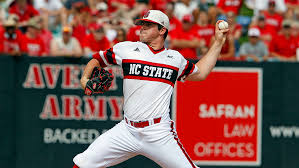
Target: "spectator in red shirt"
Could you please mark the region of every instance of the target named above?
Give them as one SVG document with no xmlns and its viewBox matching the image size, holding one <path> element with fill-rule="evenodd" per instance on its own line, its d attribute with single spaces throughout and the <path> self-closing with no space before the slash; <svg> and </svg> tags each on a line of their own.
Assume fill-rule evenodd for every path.
<svg viewBox="0 0 299 168">
<path fill-rule="evenodd" d="M 269 49 L 270 44 L 272 40 L 272 36 L 273 37 L 275 36 L 277 32 L 268 25 L 266 25 L 265 21 L 265 17 L 263 15 L 259 15 L 257 19 L 256 26 L 252 26 L 258 28 L 260 32 L 260 38 L 265 44 Z"/>
<path fill-rule="evenodd" d="M 108 3 L 109 8 L 108 9 L 110 13 L 118 12 L 129 11 L 127 10 L 132 9 L 135 4 L 135 0 L 109 0 Z"/>
<path fill-rule="evenodd" d="M 268 10 L 263 13 L 265 17 L 266 26 L 267 25 L 268 25 L 277 32 L 280 30 L 282 21 L 283 21 L 283 17 L 275 10 L 275 5 L 276 5 L 275 1 L 269 1 L 268 6 Z"/>
<path fill-rule="evenodd" d="M 197 35 L 205 41 L 205 46 L 209 47 L 210 45 L 211 38 L 213 37 L 215 29 L 215 26 L 210 24 L 209 25 L 208 17 L 208 13 L 204 11 L 201 11 L 199 15 L 199 19 L 197 24 L 195 26 L 196 31 Z"/>
<path fill-rule="evenodd" d="M 230 11 L 235 13 L 235 15 L 238 15 L 243 2 L 243 0 L 219 0 L 219 1 L 217 5 L 218 9 L 221 12 L 219 13 L 226 14 L 224 13 L 230 12 Z"/>
<path fill-rule="evenodd" d="M 194 60 L 198 59 L 197 52 L 197 48 L 203 47 L 204 45 L 204 40 L 200 40 L 197 35 L 195 27 L 193 23 L 193 19 L 192 15 L 185 15 L 182 20 L 182 28 L 178 28 L 175 30 L 173 30 L 177 33 L 173 33 L 171 37 L 170 35 L 170 48 L 173 48 L 178 51 L 187 59 L 194 59 Z"/>
<path fill-rule="evenodd" d="M 168 34 L 170 37 L 172 33 L 176 33 L 175 32 L 174 30 L 182 26 L 182 24 L 180 20 L 174 16 L 174 5 L 176 5 L 173 2 L 167 3 L 165 13 L 168 16 L 170 24 L 169 28 L 170 26 Z"/>
<path fill-rule="evenodd" d="M 39 14 L 39 12 L 31 5 L 26 1 L 28 0 L 17 0 L 9 9 L 9 13 L 12 14 L 16 14 L 19 18 L 19 26 L 23 26 L 26 25 L 26 21 L 27 21 L 33 17 L 38 16 Z"/>
<path fill-rule="evenodd" d="M 85 40 L 85 38 L 87 34 L 88 19 L 87 19 L 89 14 L 88 13 L 87 9 L 86 11 L 86 6 L 84 2 L 83 1 L 79 1 L 77 2 L 72 4 L 71 9 L 71 13 L 69 17 L 70 18 L 72 18 L 71 23 L 73 29 L 73 33 L 72 36 L 74 36 L 79 41 L 82 48 L 83 48 Z M 71 16 L 73 17 L 70 17 Z"/>
<path fill-rule="evenodd" d="M 299 22 L 294 22 L 292 25 L 292 30 L 293 28 L 292 33 L 293 37 L 294 35 L 295 41 L 297 42 L 296 49 L 297 47 L 296 51 L 297 59 L 298 62 L 299 50 Z"/>
<path fill-rule="evenodd" d="M 235 13 L 231 12 L 229 12 L 225 15 L 227 16 L 227 21 L 230 27 L 230 32 L 232 33 L 234 40 L 239 40 L 242 34 L 242 26 L 238 23 L 236 21 L 236 17 Z"/>
<path fill-rule="evenodd" d="M 39 35 L 39 31 L 40 27 L 36 20 L 34 19 L 30 19 L 27 24 L 27 30 L 22 42 L 22 51 L 26 53 L 30 56 L 46 56 L 47 54 L 46 55 L 45 45 L 43 41 Z"/>
<path fill-rule="evenodd" d="M 106 36 L 105 38 L 105 34 L 104 29 L 102 25 L 97 24 L 93 26 L 90 31 L 91 31 L 91 34 L 87 35 L 86 40 L 84 44 L 84 55 L 88 57 L 91 57 L 94 52 L 102 50 L 102 51 L 110 48 L 110 42 Z"/>
<path fill-rule="evenodd" d="M 3 22 L 4 29 L 5 30 L 0 33 L 0 53 L 4 53 L 7 54 L 14 56 L 20 56 L 21 54 L 21 47 L 22 35 L 20 31 L 16 30 L 16 21 L 12 19 L 8 19 Z"/>
<path fill-rule="evenodd" d="M 132 26 L 128 31 L 127 35 L 127 39 L 128 41 L 132 41 L 134 42 L 139 41 L 140 30 L 141 26 Z"/>
<path fill-rule="evenodd" d="M 228 32 L 228 34 L 225 42 L 221 50 L 220 57 L 219 56 L 218 60 L 225 61 L 234 61 L 239 60 L 239 57 L 236 57 L 235 50 L 234 40 L 233 37 L 232 33 Z M 214 35 L 211 40 L 211 42 L 212 44 L 215 38 Z"/>
<path fill-rule="evenodd" d="M 236 61 L 235 52 L 235 47 L 233 38 L 232 34 L 228 34 L 225 43 L 222 48 L 219 59 L 217 60 L 228 61 Z"/>
<path fill-rule="evenodd" d="M 292 25 L 292 36 L 293 36 L 298 39 L 297 42 L 298 40 L 298 45 L 299 43 L 299 22 L 294 22 Z"/>
<path fill-rule="evenodd" d="M 96 15 L 100 12 L 98 8 L 100 6 L 96 5 L 98 4 L 98 1 L 96 0 L 88 0 L 88 5 L 87 10 L 90 16 L 91 15 Z M 103 2 L 105 5 L 108 5 L 104 2 Z M 102 2 L 100 3 L 102 4 Z M 109 6 L 107 6 L 105 6 L 107 7 Z"/>
<path fill-rule="evenodd" d="M 283 23 L 282 31 L 272 40 L 270 47 L 271 56 L 281 61 L 296 61 L 296 54 L 297 42 L 295 38 L 291 34 L 291 25 L 290 21 L 286 20 Z"/>
<path fill-rule="evenodd" d="M 43 42 L 45 46 L 45 51 L 47 55 L 50 55 L 50 42 L 52 39 L 53 38 L 51 30 L 50 32 L 47 26 L 46 27 L 47 23 L 46 23 L 44 18 L 41 18 L 39 19 L 37 25 L 38 23 L 40 27 L 39 31 L 39 35 Z"/>
<path fill-rule="evenodd" d="M 5 31 L 4 26 L 0 24 L 0 33 L 4 33 Z M 4 22 L 6 21 L 1 21 L 1 23 Z"/>
<path fill-rule="evenodd" d="M 167 4 L 167 1 L 169 0 L 150 0 L 149 5 L 150 5 L 150 9 L 157 10 L 161 10 L 159 11 L 165 12 Z"/>
</svg>

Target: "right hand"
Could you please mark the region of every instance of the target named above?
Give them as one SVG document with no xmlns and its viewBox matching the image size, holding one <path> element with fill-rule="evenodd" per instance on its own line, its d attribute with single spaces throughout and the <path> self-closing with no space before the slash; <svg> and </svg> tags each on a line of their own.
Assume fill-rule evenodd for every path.
<svg viewBox="0 0 299 168">
<path fill-rule="evenodd" d="M 221 31 L 218 26 L 220 22 L 224 21 L 223 20 L 219 20 L 216 22 L 215 29 L 215 42 L 217 42 L 222 45 L 225 43 L 226 37 L 228 33 L 229 29 L 230 28 L 225 29 L 221 29 Z"/>
</svg>

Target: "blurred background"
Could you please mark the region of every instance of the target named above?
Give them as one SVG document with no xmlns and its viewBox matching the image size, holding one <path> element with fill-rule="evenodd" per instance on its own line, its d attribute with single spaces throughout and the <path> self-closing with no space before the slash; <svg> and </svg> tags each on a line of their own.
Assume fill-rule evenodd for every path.
<svg viewBox="0 0 299 168">
<path fill-rule="evenodd" d="M 91 58 L 91 54 L 99 50 L 104 50 L 121 41 L 139 41 L 139 27 L 134 25 L 134 20 L 140 18 L 150 9 L 156 9 L 165 12 L 170 19 L 170 28 L 167 40 L 166 47 L 178 50 L 188 59 L 196 60 L 206 53 L 213 41 L 214 25 L 219 18 L 228 21 L 231 29 L 226 43 L 222 50 L 220 60 L 227 61 L 251 61 L 255 62 L 268 61 L 280 61 L 295 62 L 299 39 L 299 9 L 297 0 L 198 0 L 113 0 L 109 1 L 99 0 L 2 0 L 0 16 L 0 33 L 1 41 L 0 52 L 8 55 L 17 56 L 23 53 L 33 57 L 49 56 L 54 57 L 63 56 Z"/>
<path fill-rule="evenodd" d="M 192 104 L 199 105 L 188 110 L 197 114 L 199 107 L 207 107 L 206 111 L 213 115 L 219 105 L 225 104 L 227 108 L 242 109 L 240 113 L 246 114 L 246 109 L 253 107 L 254 117 L 236 119 L 222 123 L 227 120 L 224 115 L 220 121 L 209 118 L 202 118 L 186 129 L 180 121 L 187 123 L 193 116 L 180 115 L 189 102 L 173 98 L 171 114 L 177 123 L 178 133 L 192 159 L 202 167 L 242 167 L 247 166 L 269 168 L 299 168 L 299 142 L 299 76 L 299 0 L 0 0 L 0 71 L 1 75 L 0 92 L 1 133 L 0 144 L 0 168 L 21 168 L 54 167 L 59 168 L 72 167 L 72 159 L 77 153 L 81 152 L 98 136 L 122 120 L 122 71 L 120 67 L 108 67 L 117 76 L 109 93 L 86 98 L 80 88 L 80 78 L 85 65 L 95 52 L 108 49 L 118 42 L 139 40 L 139 26 L 134 25 L 134 20 L 142 17 L 150 9 L 162 10 L 170 18 L 170 28 L 165 47 L 179 51 L 187 59 L 195 62 L 205 55 L 214 39 L 215 24 L 219 19 L 228 21 L 230 30 L 216 66 L 220 69 L 211 76 L 206 83 L 197 85 L 204 90 L 190 90 L 205 98 L 212 94 L 211 100 L 201 99 Z M 193 146 L 190 140 L 205 142 L 199 137 L 185 135 L 186 131 L 203 136 L 211 142 L 217 142 L 220 137 L 200 129 L 206 126 L 205 122 L 218 124 L 219 134 L 225 135 L 221 142 L 223 151 L 215 153 L 215 146 L 211 147 L 207 142 Z M 146 158 L 139 156 L 114 167 L 125 168 L 151 168 L 159 166 Z M 226 77 L 228 71 L 237 75 L 223 81 L 221 77 Z M 186 88 L 192 88 L 193 84 L 186 83 Z M 220 90 L 232 89 L 231 94 Z M 194 100 L 195 96 L 191 94 L 182 96 L 190 97 Z M 249 130 L 242 134 L 242 127 Z M 212 88 L 221 88 L 218 92 Z M 181 93 L 178 86 L 176 93 Z M 254 128 L 252 135 L 249 128 Z M 236 97 L 245 101 L 239 102 Z M 233 153 L 225 153 L 225 149 Z M 203 101 L 206 106 L 201 106 Z"/>
</svg>

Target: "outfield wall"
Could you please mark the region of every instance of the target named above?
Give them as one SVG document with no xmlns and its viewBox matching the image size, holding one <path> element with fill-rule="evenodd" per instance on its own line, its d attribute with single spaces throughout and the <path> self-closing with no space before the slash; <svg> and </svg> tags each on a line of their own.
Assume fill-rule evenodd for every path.
<svg viewBox="0 0 299 168">
<path fill-rule="evenodd" d="M 116 66 L 108 68 L 116 77 L 109 92 L 102 95 L 86 96 L 80 88 L 80 77 L 88 60 L 84 59 L 60 58 L 35 58 L 0 56 L 0 67 L 1 78 L 0 87 L 0 111 L 1 115 L 0 122 L 1 128 L 0 151 L 0 168 L 62 168 L 73 167 L 72 158 L 78 153 L 83 151 L 98 136 L 119 122 L 122 118 L 122 69 Z M 240 82 L 235 88 L 231 87 L 232 92 L 238 92 L 236 96 L 231 96 L 229 91 L 215 90 L 209 84 L 211 91 L 195 94 L 194 99 L 201 97 L 200 101 L 206 101 L 210 96 L 209 102 L 204 104 L 216 106 L 220 104 L 234 104 L 234 97 L 238 96 L 239 100 L 246 100 L 244 104 L 252 100 L 255 109 L 261 108 L 255 112 L 261 116 L 251 123 L 257 124 L 252 128 L 256 131 L 247 137 L 239 137 L 224 139 L 220 142 L 230 143 L 236 142 L 253 143 L 254 155 L 250 155 L 250 148 L 241 148 L 232 147 L 227 149 L 231 154 L 216 153 L 208 155 L 199 154 L 203 148 L 194 152 L 192 147 L 190 148 L 184 134 L 190 132 L 199 135 L 211 135 L 210 142 L 219 140 L 218 134 L 213 133 L 224 129 L 227 136 L 233 136 L 232 130 L 221 125 L 221 121 L 245 123 L 250 119 L 233 120 L 227 121 L 220 116 L 217 120 L 211 120 L 218 127 L 207 127 L 208 118 L 201 118 L 200 122 L 193 122 L 195 128 L 208 128 L 203 132 L 199 129 L 192 130 L 182 127 L 184 122 L 188 123 L 188 117 L 183 120 L 180 114 L 185 108 L 183 103 L 175 104 L 179 100 L 173 99 L 172 110 L 172 116 L 178 124 L 178 135 L 182 134 L 182 143 L 187 142 L 186 147 L 187 151 L 201 167 L 214 167 L 221 166 L 226 168 L 247 166 L 265 168 L 298 168 L 299 146 L 299 63 L 258 63 L 236 62 L 221 62 L 217 64 L 217 69 L 258 69 L 260 77 L 259 86 L 261 90 L 258 95 L 261 102 L 254 105 L 255 99 L 247 99 L 256 87 L 249 87 L 257 83 L 250 84 L 246 81 L 243 87 L 239 87 L 242 83 L 239 78 L 223 79 L 223 84 L 230 86 Z M 138 156 L 119 165 L 114 168 L 152 168 L 160 167 L 145 157 Z M 210 76 L 207 82 L 211 82 L 220 86 L 222 84 L 216 82 L 215 74 Z M 183 88 L 187 90 L 192 87 L 192 83 L 184 88 L 184 84 L 180 82 L 176 89 Z M 249 151 L 247 155 L 239 154 L 245 149 Z M 209 94 L 220 98 L 214 100 Z M 235 90 L 244 88 L 244 93 Z M 179 90 L 175 95 L 185 93 Z M 260 139 L 255 145 L 254 139 Z M 246 73 L 240 77 L 247 77 Z M 202 87 L 207 87 L 203 82 Z M 183 114 L 188 116 L 187 111 Z M 212 112 L 209 107 L 207 111 Z M 194 114 L 190 109 L 190 113 Z"/>
</svg>

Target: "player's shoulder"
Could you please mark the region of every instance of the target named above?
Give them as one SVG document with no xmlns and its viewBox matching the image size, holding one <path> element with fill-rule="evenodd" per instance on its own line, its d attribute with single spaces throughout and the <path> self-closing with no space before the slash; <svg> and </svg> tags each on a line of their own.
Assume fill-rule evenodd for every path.
<svg viewBox="0 0 299 168">
<path fill-rule="evenodd" d="M 167 54 L 174 57 L 178 59 L 184 59 L 184 58 L 178 51 L 171 49 L 167 49 Z"/>
<path fill-rule="evenodd" d="M 127 41 L 123 41 L 125 42 L 120 42 L 114 45 L 113 48 L 125 48 L 132 47 L 140 44 L 137 42 Z"/>
</svg>

